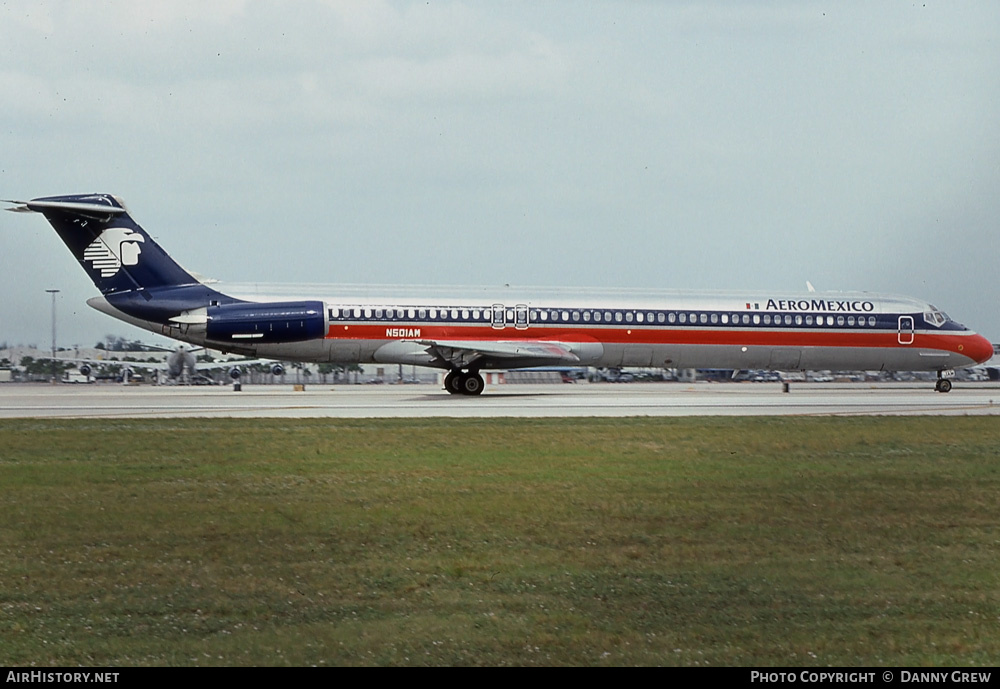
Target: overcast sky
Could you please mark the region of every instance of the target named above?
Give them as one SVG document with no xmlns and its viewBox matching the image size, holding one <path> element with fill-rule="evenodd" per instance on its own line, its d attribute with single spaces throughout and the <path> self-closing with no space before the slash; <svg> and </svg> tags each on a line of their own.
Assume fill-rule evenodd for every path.
<svg viewBox="0 0 1000 689">
<path fill-rule="evenodd" d="M 1000 340 L 996 269 L 1000 187 L 1000 2 L 943 2 L 524 2 L 64 2 L 0 1 L 0 199 L 103 191 L 123 197 L 135 218 L 185 267 L 225 281 L 338 283 L 570 285 L 780 291 L 804 289 L 807 279 L 819 289 L 894 292 L 928 299 L 994 341 Z M 96 290 L 42 216 L 1 213 L 0 218 L 0 342 L 49 345 L 51 288 L 59 288 L 59 343 L 91 345 L 109 333 L 156 340 L 85 306 Z"/>
</svg>

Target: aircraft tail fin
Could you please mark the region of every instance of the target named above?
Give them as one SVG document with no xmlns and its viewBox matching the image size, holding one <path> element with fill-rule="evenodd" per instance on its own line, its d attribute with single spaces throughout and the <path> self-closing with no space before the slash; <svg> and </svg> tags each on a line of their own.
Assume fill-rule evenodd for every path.
<svg viewBox="0 0 1000 689">
<path fill-rule="evenodd" d="M 11 201 L 15 206 L 6 210 L 17 212 L 37 212 L 44 215 L 91 278 L 97 288 L 104 294 L 195 284 L 199 281 L 169 256 L 130 216 L 121 200 L 109 194 L 89 194 L 47 197 L 24 202 Z"/>
</svg>

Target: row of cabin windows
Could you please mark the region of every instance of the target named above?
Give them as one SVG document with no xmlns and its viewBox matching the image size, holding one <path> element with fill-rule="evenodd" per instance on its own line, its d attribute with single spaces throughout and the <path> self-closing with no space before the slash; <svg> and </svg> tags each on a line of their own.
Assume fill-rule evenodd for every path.
<svg viewBox="0 0 1000 689">
<path fill-rule="evenodd" d="M 529 311 L 531 323 L 559 322 L 594 323 L 766 325 L 780 326 L 875 327 L 876 316 L 793 314 L 671 312 L 533 309 Z M 481 321 L 504 322 L 494 316 L 494 311 L 489 309 L 383 308 L 345 307 L 329 309 L 330 319 L 420 320 Z M 515 323 L 515 309 L 505 308 L 504 313 L 506 324 Z"/>
<path fill-rule="evenodd" d="M 345 319 L 350 320 L 364 319 L 387 320 L 456 320 L 490 321 L 492 312 L 488 309 L 452 309 L 420 308 L 381 308 L 343 307 L 329 309 L 329 316 L 331 320 Z M 513 319 L 513 310 L 510 317 Z"/>
</svg>

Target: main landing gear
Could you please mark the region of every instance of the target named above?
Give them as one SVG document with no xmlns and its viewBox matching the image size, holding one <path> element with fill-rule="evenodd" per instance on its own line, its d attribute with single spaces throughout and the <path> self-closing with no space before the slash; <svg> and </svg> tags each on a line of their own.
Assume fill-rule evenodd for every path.
<svg viewBox="0 0 1000 689">
<path fill-rule="evenodd" d="M 484 378 L 476 371 L 472 371 L 464 372 L 456 369 L 447 374 L 444 380 L 444 386 L 448 393 L 453 394 L 460 394 L 472 396 L 479 395 L 483 392 L 485 385 Z"/>
<path fill-rule="evenodd" d="M 947 393 L 952 389 L 952 383 L 950 379 L 950 375 L 954 375 L 954 371 L 938 371 L 938 378 L 935 387 L 936 392 Z"/>
</svg>

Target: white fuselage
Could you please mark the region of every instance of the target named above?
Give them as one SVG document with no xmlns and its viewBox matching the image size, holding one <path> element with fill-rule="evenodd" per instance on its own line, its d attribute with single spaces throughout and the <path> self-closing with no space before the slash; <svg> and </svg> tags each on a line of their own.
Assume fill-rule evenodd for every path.
<svg viewBox="0 0 1000 689">
<path fill-rule="evenodd" d="M 516 356 L 471 358 L 471 368 L 498 368 L 565 363 L 599 367 L 651 367 L 810 370 L 944 370 L 973 365 L 993 353 L 985 339 L 948 319 L 930 304 L 913 298 L 867 293 L 742 294 L 681 291 L 588 293 L 577 290 L 549 290 L 471 289 L 466 298 L 427 289 L 428 296 L 415 297 L 399 288 L 379 290 L 380 297 L 370 293 L 373 288 L 332 287 L 322 299 L 325 336 L 297 342 L 211 341 L 198 326 L 163 326 L 126 316 L 99 297 L 88 301 L 93 307 L 144 328 L 198 345 L 275 359 L 348 363 L 410 364 L 448 368 L 428 343 L 457 345 L 474 353 L 479 342 L 487 355 L 490 344 L 501 343 L 509 349 L 520 344 L 555 343 L 561 348 L 549 361 L 539 359 L 537 353 L 520 361 Z M 233 296 L 260 303 L 290 297 L 226 290 Z"/>
</svg>

